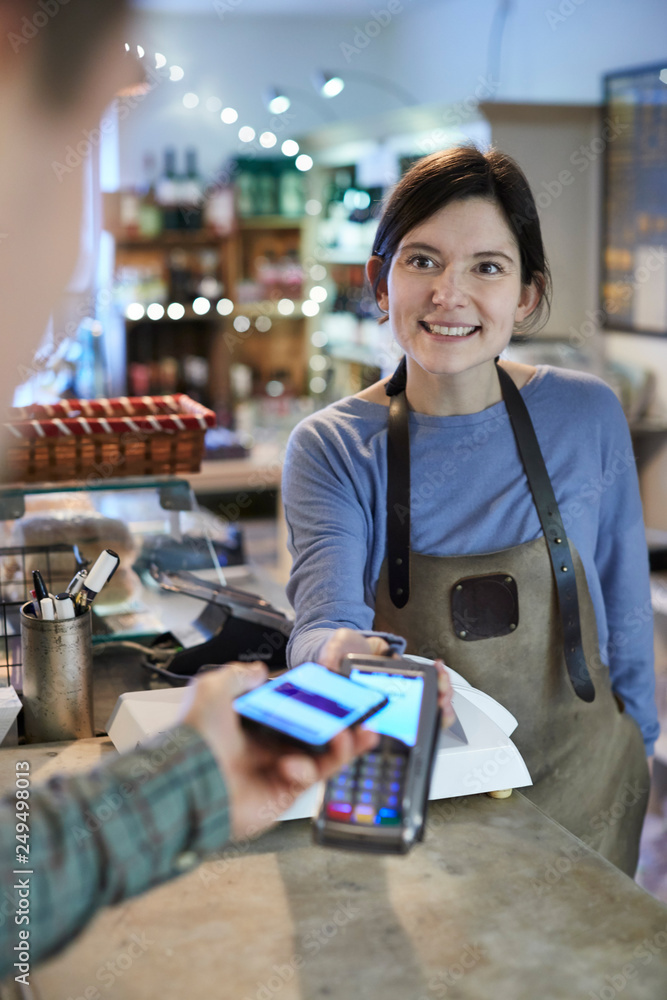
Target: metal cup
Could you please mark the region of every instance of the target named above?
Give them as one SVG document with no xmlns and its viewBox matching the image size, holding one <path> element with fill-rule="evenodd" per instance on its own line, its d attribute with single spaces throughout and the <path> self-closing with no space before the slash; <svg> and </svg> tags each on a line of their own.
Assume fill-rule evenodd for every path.
<svg viewBox="0 0 667 1000">
<path fill-rule="evenodd" d="M 20 615 L 23 667 L 23 703 L 26 740 L 31 743 L 69 740 L 94 736 L 92 684 L 92 614 L 89 607 L 80 615 L 68 620 L 50 621 L 37 618 L 32 611 L 32 605 L 29 601 L 21 607 Z"/>
</svg>

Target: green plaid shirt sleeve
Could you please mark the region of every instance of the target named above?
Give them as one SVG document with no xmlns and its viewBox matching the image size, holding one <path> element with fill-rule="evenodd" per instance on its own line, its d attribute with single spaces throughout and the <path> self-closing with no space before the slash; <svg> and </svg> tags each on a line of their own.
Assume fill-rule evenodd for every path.
<svg viewBox="0 0 667 1000">
<path fill-rule="evenodd" d="M 52 778 L 47 784 L 30 790 L 29 865 L 16 865 L 16 813 L 14 795 L 0 802 L 0 858 L 2 862 L 0 917 L 0 977 L 15 972 L 13 947 L 20 941 L 15 916 L 19 903 L 18 880 L 29 879 L 30 924 L 19 925 L 29 930 L 31 966 L 65 946 L 85 925 L 100 907 L 116 903 L 185 872 L 204 856 L 221 848 L 229 838 L 230 824 L 227 790 L 214 757 L 204 739 L 190 726 L 179 726 L 140 750 L 124 755 L 86 774 Z M 33 875 L 12 874 L 19 866 L 33 871 Z"/>
</svg>

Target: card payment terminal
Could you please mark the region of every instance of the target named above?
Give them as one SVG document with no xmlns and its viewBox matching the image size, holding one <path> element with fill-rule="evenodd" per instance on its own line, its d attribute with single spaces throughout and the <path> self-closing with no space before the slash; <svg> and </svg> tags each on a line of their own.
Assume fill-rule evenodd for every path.
<svg viewBox="0 0 667 1000">
<path fill-rule="evenodd" d="M 389 703 L 372 717 L 363 727 L 381 734 L 380 743 L 373 751 L 357 759 L 327 782 L 319 813 L 314 819 L 314 839 L 317 844 L 382 853 L 407 853 L 416 841 L 423 839 L 429 789 L 440 727 L 437 672 L 431 664 L 416 664 L 408 660 L 368 655 L 348 655 L 342 661 L 340 672 L 353 680 L 382 692 L 389 698 Z"/>
</svg>

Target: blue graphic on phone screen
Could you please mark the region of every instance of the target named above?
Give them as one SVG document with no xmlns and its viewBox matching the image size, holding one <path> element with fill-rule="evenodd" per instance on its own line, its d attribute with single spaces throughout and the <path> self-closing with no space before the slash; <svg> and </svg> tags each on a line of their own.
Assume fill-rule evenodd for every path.
<svg viewBox="0 0 667 1000">
<path fill-rule="evenodd" d="M 365 716 L 383 700 L 381 693 L 366 684 L 362 686 L 317 664 L 307 663 L 293 669 L 234 700 L 234 706 L 237 711 L 249 718 L 313 745 L 323 745 L 343 729 Z"/>
<path fill-rule="evenodd" d="M 379 691 L 389 697 L 389 704 L 374 715 L 363 727 L 377 733 L 390 736 L 409 746 L 414 746 L 416 741 L 424 685 L 423 678 L 364 671 L 359 669 L 351 669 L 350 679 Z"/>
</svg>

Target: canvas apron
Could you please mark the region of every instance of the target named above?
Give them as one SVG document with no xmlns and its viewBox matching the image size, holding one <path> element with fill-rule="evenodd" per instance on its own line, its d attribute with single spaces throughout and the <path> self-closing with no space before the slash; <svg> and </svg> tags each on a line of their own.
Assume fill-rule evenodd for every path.
<svg viewBox="0 0 667 1000">
<path fill-rule="evenodd" d="M 496 552 L 450 557 L 424 555 L 409 551 L 409 513 L 405 527 L 406 477 L 409 491 L 409 439 L 407 406 L 399 369 L 392 380 L 388 451 L 388 553 L 382 565 L 377 587 L 374 628 L 404 636 L 408 653 L 442 659 L 471 683 L 506 706 L 519 721 L 512 738 L 528 766 L 534 785 L 521 791 L 549 815 L 632 877 L 636 869 L 639 839 L 648 798 L 649 778 L 642 736 L 635 721 L 623 711 L 611 689 L 608 668 L 600 659 L 595 614 L 581 559 L 566 535 L 525 403 L 507 373 L 497 365 L 501 387 L 529 483 L 545 533 L 539 539 Z"/>
</svg>

